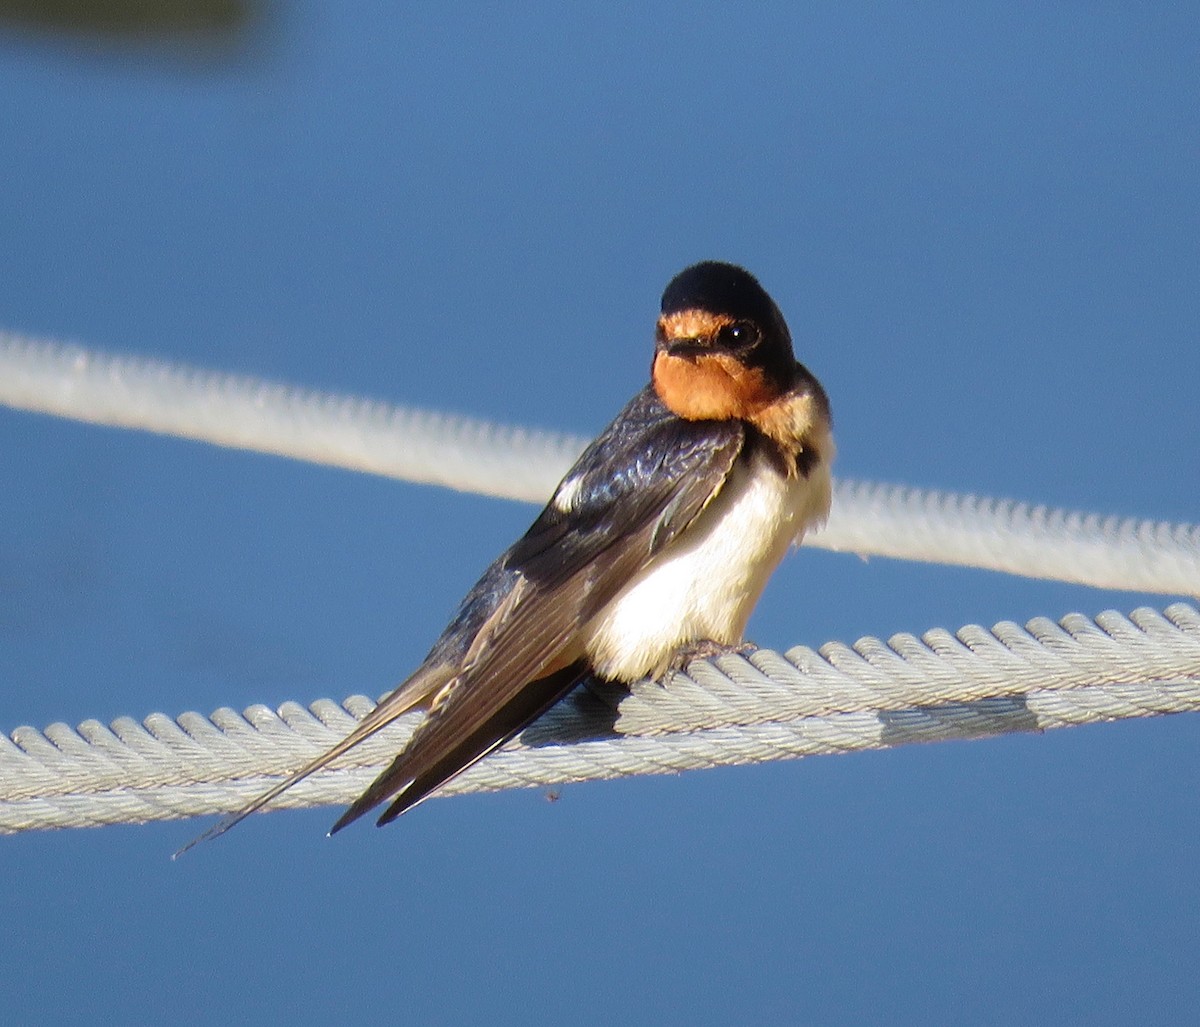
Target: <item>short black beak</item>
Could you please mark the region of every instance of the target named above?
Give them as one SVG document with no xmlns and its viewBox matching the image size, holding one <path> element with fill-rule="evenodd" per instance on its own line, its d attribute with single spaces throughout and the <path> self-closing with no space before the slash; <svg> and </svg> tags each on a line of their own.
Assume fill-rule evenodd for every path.
<svg viewBox="0 0 1200 1027">
<path fill-rule="evenodd" d="M 677 339 L 666 342 L 664 347 L 668 355 L 694 361 L 708 351 L 709 347 L 695 339 Z"/>
</svg>

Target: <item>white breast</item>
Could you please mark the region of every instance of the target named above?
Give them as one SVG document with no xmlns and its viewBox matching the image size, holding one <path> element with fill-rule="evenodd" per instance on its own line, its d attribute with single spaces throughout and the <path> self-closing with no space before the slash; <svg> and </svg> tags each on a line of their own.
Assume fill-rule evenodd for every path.
<svg viewBox="0 0 1200 1027">
<path fill-rule="evenodd" d="M 808 478 L 785 478 L 767 458 L 758 452 L 736 466 L 721 491 L 693 524 L 616 596 L 583 630 L 585 649 L 599 675 L 628 682 L 662 670 L 671 654 L 683 643 L 704 638 L 731 645 L 741 639 L 750 614 L 769 577 L 793 541 L 798 542 L 806 526 L 827 516 L 830 498 L 830 480 L 826 462 L 818 462 Z"/>
</svg>

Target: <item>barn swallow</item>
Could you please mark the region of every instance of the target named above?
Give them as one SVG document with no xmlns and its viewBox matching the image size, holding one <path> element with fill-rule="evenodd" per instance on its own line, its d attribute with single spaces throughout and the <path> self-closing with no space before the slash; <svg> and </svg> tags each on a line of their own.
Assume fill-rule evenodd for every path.
<svg viewBox="0 0 1200 1027">
<path fill-rule="evenodd" d="M 772 570 L 808 527 L 826 519 L 831 498 L 830 466 L 834 453 L 828 399 L 818 380 L 794 358 L 790 334 L 780 310 L 751 274 L 731 264 L 704 261 L 680 272 L 662 294 L 650 381 L 584 451 L 526 534 L 485 570 L 419 668 L 337 744 L 196 840 L 218 835 L 413 708 L 429 708 L 406 747 L 332 826 L 331 835 L 390 799 L 379 825 L 392 821 L 524 729 L 590 675 L 624 683 L 662 674 L 691 655 L 735 648 Z"/>
</svg>

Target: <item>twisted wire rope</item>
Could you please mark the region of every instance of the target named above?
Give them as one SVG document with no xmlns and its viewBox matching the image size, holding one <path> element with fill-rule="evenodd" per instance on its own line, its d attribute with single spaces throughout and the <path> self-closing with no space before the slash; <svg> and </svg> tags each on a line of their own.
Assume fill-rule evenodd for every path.
<svg viewBox="0 0 1200 1027">
<path fill-rule="evenodd" d="M 1092 620 L 1074 613 L 1057 623 L 1038 617 L 1023 626 L 1004 621 L 989 630 L 974 626 L 855 643 L 702 660 L 660 682 L 642 681 L 627 691 L 605 683 L 578 690 L 530 728 L 513 744 L 471 768 L 438 794 L 552 785 L 638 774 L 652 774 L 1056 728 L 1119 719 L 1200 710 L 1200 612 L 1180 602 L 1159 612 L 1143 607 L 1126 616 L 1109 611 Z M 232 811 L 338 740 L 374 706 L 362 695 L 343 702 L 284 703 L 277 711 L 257 704 L 240 713 L 223 707 L 208 717 L 190 711 L 173 719 L 158 712 L 139 722 L 124 716 L 107 725 L 89 719 L 78 726 L 20 727 L 0 739 L 0 833 L 168 819 Z M 279 798 L 274 807 L 302 807 L 346 802 L 360 791 L 405 742 L 419 718 L 408 715 L 348 754 L 336 767 L 313 776 Z"/>
<path fill-rule="evenodd" d="M 510 499 L 542 503 L 587 441 L 579 437 L 499 425 L 430 411 L 407 409 L 356 397 L 331 394 L 145 358 L 120 356 L 0 332 L 0 404 L 100 424 L 146 430 Z M 1079 513 L 1016 502 L 884 484 L 838 480 L 830 524 L 808 536 L 806 544 L 838 551 L 968 566 L 1108 588 L 1184 596 L 1200 596 L 1200 526 Z"/>
</svg>

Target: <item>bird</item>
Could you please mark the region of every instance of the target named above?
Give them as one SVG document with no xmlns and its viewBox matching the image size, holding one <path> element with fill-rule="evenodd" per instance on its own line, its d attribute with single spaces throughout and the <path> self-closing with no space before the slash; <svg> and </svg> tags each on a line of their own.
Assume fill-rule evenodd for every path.
<svg viewBox="0 0 1200 1027">
<path fill-rule="evenodd" d="M 785 552 L 829 515 L 834 447 L 829 399 L 817 378 L 794 357 L 791 335 L 780 309 L 751 273 L 733 264 L 706 260 L 683 269 L 662 293 L 649 381 L 580 455 L 528 531 L 486 569 L 419 667 L 339 742 L 180 850 L 223 832 L 409 711 L 423 706 L 428 711 L 403 750 L 331 827 L 331 836 L 385 802 L 379 825 L 391 822 L 516 735 L 589 677 L 627 684 L 683 667 L 690 658 L 740 649 L 751 610 Z"/>
</svg>

